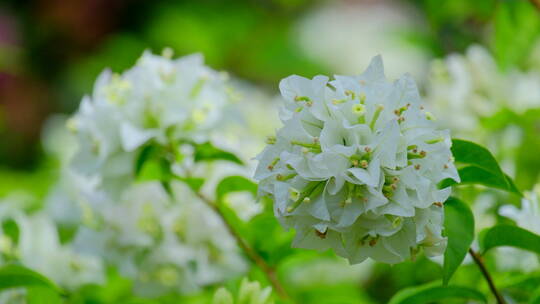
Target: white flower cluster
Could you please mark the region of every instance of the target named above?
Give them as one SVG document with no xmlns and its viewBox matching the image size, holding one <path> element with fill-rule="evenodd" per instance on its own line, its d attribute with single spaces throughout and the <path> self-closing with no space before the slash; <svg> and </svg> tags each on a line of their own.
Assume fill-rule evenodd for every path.
<svg viewBox="0 0 540 304">
<path fill-rule="evenodd" d="M 39 212 L 29 215 L 24 210 L 26 205 L 25 201 L 14 197 L 8 197 L 0 202 L 0 263 L 12 261 L 17 261 L 25 266 L 43 274 L 64 288 L 72 290 L 86 284 L 99 284 L 105 281 L 105 270 L 101 259 L 94 256 L 77 252 L 68 244 L 60 243 L 58 228 L 45 212 Z M 19 235 L 14 238 L 2 228 L 7 221 L 15 224 Z"/>
<path fill-rule="evenodd" d="M 443 219 L 443 204 L 450 193 L 450 189 L 438 189 L 437 184 L 445 178 L 459 179 L 449 147 L 451 143 L 448 131 L 437 131 L 432 115 L 424 110 L 414 81 L 408 74 L 393 83 L 385 79 L 381 57 L 374 58 L 366 71 L 358 76 L 335 76 L 335 81 L 321 75 L 309 80 L 295 75 L 282 80 L 279 87 L 286 103 L 281 112 L 281 118 L 284 124 L 275 137 L 268 137 L 268 145 L 258 157 L 259 164 L 254 177 L 260 181 L 259 192 L 273 196 L 275 214 L 285 227 L 297 229 L 293 246 L 323 250 L 330 248 L 353 263 L 359 263 L 369 257 L 381 262 L 398 263 L 409 257 L 422 247 L 428 255 L 441 255 L 446 246 L 446 239 L 441 235 Z"/>
<path fill-rule="evenodd" d="M 346 74 L 355 73 L 367 64 L 373 53 L 381 52 L 387 64 L 386 74 L 390 76 L 401 75 L 405 71 L 409 72 L 417 79 L 424 76 L 429 61 L 427 52 L 418 45 L 408 42 L 395 33 L 403 30 L 414 32 L 421 30 L 421 24 L 416 21 L 414 9 L 405 3 L 388 3 L 383 1 L 371 2 L 352 1 L 350 2 L 337 2 L 319 6 L 299 20 L 297 24 L 298 42 L 305 54 L 335 71 Z"/>
<path fill-rule="evenodd" d="M 427 90 L 426 98 L 433 108 L 435 114 L 445 114 L 439 116 L 448 118 L 442 123 L 454 130 L 466 133 L 473 131 L 478 132 L 480 118 L 490 116 L 504 108 L 509 108 L 519 113 L 531 108 L 540 108 L 540 73 L 534 70 L 524 71 L 515 69 L 504 72 L 500 70 L 491 54 L 484 47 L 477 45 L 470 46 L 464 55 L 456 54 L 451 55 L 442 60 L 435 60 L 432 64 Z"/>
<path fill-rule="evenodd" d="M 211 304 L 273 304 L 274 302 L 271 295 L 272 291 L 271 287 L 262 288 L 259 282 L 250 282 L 247 278 L 243 278 L 239 289 L 236 297 L 233 297 L 233 294 L 223 287 L 219 288 L 215 293 Z"/>
<path fill-rule="evenodd" d="M 189 170 L 189 176 L 204 176 L 205 184 L 201 191 L 214 194 L 217 178 L 222 174 L 232 171 L 237 175 L 246 175 L 245 169 L 229 168 L 228 164 L 196 163 L 189 156 L 195 152 L 191 143 L 199 143 L 215 139 L 216 129 L 225 130 L 229 122 L 226 118 L 235 111 L 231 104 L 231 96 L 223 74 L 218 73 L 203 65 L 201 56 L 193 55 L 174 60 L 145 52 L 134 67 L 118 76 L 106 71 L 98 78 L 92 96 L 84 98 L 78 112 L 67 125 L 76 132 L 78 147 L 71 161 L 72 167 L 65 172 L 67 179 L 54 204 L 49 204 L 49 210 L 55 218 L 62 219 L 69 205 L 78 207 L 78 218 L 83 224 L 75 238 L 73 245 L 77 251 L 100 257 L 107 265 L 116 267 L 121 274 L 134 279 L 136 293 L 152 297 L 168 292 L 192 292 L 210 284 L 214 284 L 245 271 L 247 266 L 234 241 L 219 217 L 186 186 L 178 181 L 168 181 L 167 193 L 158 181 L 135 181 L 136 160 L 147 146 L 166 152 L 159 156 L 171 161 L 171 171 L 180 176 Z M 248 218 L 261 211 L 253 208 L 242 215 Z M 245 207 L 255 205 L 251 200 Z"/>
<path fill-rule="evenodd" d="M 245 271 L 246 263 L 241 256 L 233 238 L 229 235 L 219 217 L 202 202 L 195 197 L 186 186 L 180 183 L 173 183 L 173 191 L 178 199 L 171 198 L 158 182 L 137 183 L 125 191 L 120 201 L 107 200 L 99 201 L 91 201 L 83 205 L 83 216 L 86 226 L 80 228 L 73 245 L 77 251 L 100 257 L 109 265 L 115 266 L 121 274 L 134 279 L 136 284 L 135 293 L 146 296 L 156 296 L 170 291 L 185 293 L 193 292 L 205 286 L 219 282 Z"/>
<path fill-rule="evenodd" d="M 226 84 L 226 75 L 217 72 L 204 65 L 201 55 L 192 55 L 173 60 L 169 59 L 171 54 L 160 56 L 145 52 L 134 67 L 121 74 L 115 74 L 108 70 L 104 71 L 98 78 L 91 96 L 86 96 L 82 101 L 78 112 L 68 123 L 68 127 L 77 133 L 79 148 L 73 159 L 73 164 L 77 171 L 85 174 L 99 176 L 103 187 L 113 192 L 128 185 L 133 175 L 135 158 L 144 144 L 152 142 L 167 147 L 177 144 L 182 140 L 197 141 L 205 140 L 207 131 L 213 127 L 221 118 L 222 112 L 230 98 Z"/>
</svg>

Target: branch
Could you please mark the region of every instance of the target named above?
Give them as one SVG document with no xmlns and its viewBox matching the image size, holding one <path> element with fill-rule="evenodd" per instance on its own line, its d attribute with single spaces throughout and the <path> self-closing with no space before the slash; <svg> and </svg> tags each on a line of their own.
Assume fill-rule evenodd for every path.
<svg viewBox="0 0 540 304">
<path fill-rule="evenodd" d="M 540 0 L 529 0 L 533 6 L 534 5 L 536 8 L 536 9 L 540 11 Z"/>
<path fill-rule="evenodd" d="M 198 191 L 195 191 L 196 195 L 220 216 L 225 226 L 229 233 L 233 236 L 240 247 L 253 262 L 266 274 L 267 278 L 279 296 L 283 299 L 288 299 L 290 298 L 278 279 L 275 270 L 269 265 L 266 262 L 257 252 L 253 250 L 245 240 L 236 232 L 232 226 L 227 220 L 217 204 L 208 198 Z"/>
<path fill-rule="evenodd" d="M 488 284 L 491 291 L 494 295 L 496 299 L 498 304 L 506 304 L 505 300 L 497 289 L 494 283 L 492 278 L 487 269 L 480 254 L 476 252 L 471 248 L 470 247 L 469 252 L 469 253 L 473 259 L 480 269 L 481 272 L 485 278 Z"/>
</svg>

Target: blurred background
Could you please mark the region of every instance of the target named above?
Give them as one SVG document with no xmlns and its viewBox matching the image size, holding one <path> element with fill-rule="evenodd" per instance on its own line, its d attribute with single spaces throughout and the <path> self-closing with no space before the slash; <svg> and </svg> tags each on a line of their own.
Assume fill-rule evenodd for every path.
<svg viewBox="0 0 540 304">
<path fill-rule="evenodd" d="M 176 56 L 198 52 L 204 54 L 206 63 L 215 69 L 228 71 L 233 77 L 246 80 L 270 96 L 277 95 L 279 80 L 293 73 L 308 77 L 320 74 L 357 74 L 363 71 L 373 56 L 383 54 L 387 76 L 394 79 L 407 72 L 413 74 L 428 101 L 443 103 L 455 93 L 463 102 L 456 107 L 439 107 L 453 118 L 461 118 L 461 112 L 485 99 L 495 104 L 491 95 L 494 87 L 518 93 L 505 95 L 504 103 L 494 110 L 481 106 L 472 125 L 450 126 L 459 136 L 475 139 L 493 148 L 508 173 L 516 177 L 520 189 L 531 189 L 538 181 L 540 162 L 537 153 L 540 149 L 540 47 L 538 41 L 540 30 L 539 3 L 534 0 L 286 0 L 159 0 L 0 0 L 0 198 L 18 189 L 31 192 L 36 198 L 43 198 L 58 174 L 58 165 L 43 152 L 42 133 L 52 114 L 75 112 L 83 95 L 91 93 L 94 80 L 105 67 L 120 72 L 129 68 L 146 48 L 159 53 L 166 47 L 172 48 Z M 364 298 L 366 303 L 385 303 L 398 289 L 439 279 L 440 265 L 424 258 L 395 266 L 377 265 L 366 275 L 361 268 L 340 268 L 334 264 L 318 264 L 307 270 L 302 265 L 315 256 L 308 255 L 286 267 L 295 268 L 296 277 L 289 278 L 303 294 L 302 284 L 306 285 L 305 303 L 316 303 L 318 297 L 332 293 L 336 303 L 357 303 Z M 496 213 L 498 198 L 477 206 L 480 214 L 489 208 L 493 213 L 486 221 L 502 220 Z M 476 284 L 480 276 L 465 271 L 457 275 L 463 284 Z M 309 282 L 309 276 L 325 277 L 337 267 L 343 271 L 325 281 Z M 460 78 L 461 66 L 466 66 L 470 73 Z M 318 292 L 312 287 L 318 284 L 326 286 Z M 355 288 L 354 284 L 362 284 L 362 290 Z M 523 98 L 523 106 L 515 106 Z M 468 79 L 463 84 L 455 80 Z"/>
<path fill-rule="evenodd" d="M 72 113 L 76 108 L 82 96 L 90 91 L 95 77 L 107 66 L 119 72 L 131 66 L 144 49 L 160 52 L 164 47 L 170 47 L 179 55 L 197 52 L 203 53 L 209 65 L 254 82 L 275 95 L 279 79 L 291 74 L 307 76 L 336 73 L 353 74 L 362 70 L 373 55 L 383 54 L 390 78 L 409 71 L 420 81 L 425 80 L 430 59 L 465 50 L 471 43 L 483 43 L 493 49 L 501 68 L 520 62 L 530 50 L 538 32 L 538 16 L 532 4 L 524 0 L 503 1 L 489 0 L 474 1 L 402 0 L 327 1 L 323 0 L 226 0 L 171 1 L 115 0 L 1 0 L 0 5 L 0 167 L 21 170 L 32 170 L 40 161 L 39 135 L 44 122 L 51 113 Z"/>
</svg>

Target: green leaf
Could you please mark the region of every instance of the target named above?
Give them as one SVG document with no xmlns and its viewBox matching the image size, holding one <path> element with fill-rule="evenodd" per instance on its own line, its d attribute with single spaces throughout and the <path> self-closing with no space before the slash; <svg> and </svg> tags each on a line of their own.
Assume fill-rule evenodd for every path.
<svg viewBox="0 0 540 304">
<path fill-rule="evenodd" d="M 146 161 L 154 157 L 157 153 L 157 149 L 155 145 L 148 145 L 144 147 L 143 148 L 136 159 L 135 164 L 135 175 L 138 177 Z"/>
<path fill-rule="evenodd" d="M 145 162 L 142 166 L 142 168 L 137 177 L 137 181 L 151 181 L 155 180 L 164 181 L 168 181 L 171 179 L 172 175 L 171 169 L 171 165 L 169 161 L 165 159 L 150 159 Z"/>
<path fill-rule="evenodd" d="M 225 151 L 215 147 L 209 142 L 201 144 L 194 144 L 195 151 L 194 160 L 197 162 L 203 161 L 224 160 L 228 161 L 242 165 L 243 163 L 237 156 L 230 152 Z"/>
<path fill-rule="evenodd" d="M 7 236 L 9 238 L 16 244 L 18 243 L 20 232 L 19 228 L 16 222 L 12 219 L 7 219 L 1 223 L 1 227 L 3 235 Z"/>
<path fill-rule="evenodd" d="M 461 181 L 460 184 L 478 184 L 515 193 L 521 196 L 521 192 L 517 188 L 510 177 L 504 173 L 491 153 L 485 148 L 472 142 L 458 139 L 453 139 L 451 150 L 455 158 L 456 162 L 467 165 L 458 170 Z M 447 179 L 441 182 L 441 187 L 446 187 L 455 184 L 452 180 Z"/>
<path fill-rule="evenodd" d="M 505 177 L 508 185 L 508 191 L 512 192 L 521 196 L 523 196 L 523 195 L 519 189 L 517 187 L 514 182 L 512 178 L 506 174 L 505 173 Z"/>
<path fill-rule="evenodd" d="M 540 304 L 540 287 L 536 289 L 531 296 L 529 302 L 527 303 L 532 304 Z"/>
<path fill-rule="evenodd" d="M 495 247 L 508 246 L 517 248 L 533 252 L 540 255 L 540 236 L 532 232 L 516 226 L 506 225 L 498 225 L 491 228 L 485 233 L 481 243 L 483 252 L 485 252 Z"/>
<path fill-rule="evenodd" d="M 201 188 L 203 185 L 205 181 L 203 178 L 189 177 L 183 177 L 175 176 L 175 178 L 187 184 L 193 191 L 198 192 Z"/>
<path fill-rule="evenodd" d="M 480 301 L 487 304 L 487 299 L 482 293 L 470 288 L 458 286 L 440 286 L 437 282 L 418 287 L 414 287 L 401 290 L 397 294 L 393 296 L 389 303 L 390 304 L 412 304 L 435 303 L 441 303 L 441 300 L 452 299 L 468 299 Z"/>
<path fill-rule="evenodd" d="M 157 145 L 151 144 L 144 147 L 139 154 L 135 163 L 135 175 L 138 181 L 150 181 L 157 180 L 165 182 L 169 181 L 172 177 L 171 167 L 171 163 L 166 154 L 165 150 Z"/>
<path fill-rule="evenodd" d="M 452 145 L 451 150 L 454 157 L 457 162 L 470 165 L 473 165 L 493 174 L 499 176 L 504 176 L 504 174 L 500 168 L 496 160 L 490 152 L 485 148 L 475 143 L 468 141 L 457 139 L 452 139 Z"/>
<path fill-rule="evenodd" d="M 55 291 L 59 292 L 59 289 L 54 283 L 44 276 L 34 271 L 20 265 L 16 264 L 10 264 L 0 267 L 0 290 L 16 287 L 43 287 L 55 290 Z"/>
<path fill-rule="evenodd" d="M 481 168 L 474 166 L 470 166 L 459 169 L 459 175 L 461 179 L 460 184 L 478 184 L 493 188 L 504 190 L 510 190 L 511 188 L 506 177 L 503 178 Z"/>
<path fill-rule="evenodd" d="M 246 225 L 244 236 L 256 251 L 271 265 L 277 265 L 297 250 L 290 245 L 294 237 L 294 230 L 285 231 L 276 218 L 271 210 L 266 210 L 266 211 L 252 218 Z"/>
<path fill-rule="evenodd" d="M 445 233 L 448 238 L 448 244 L 444 255 L 443 274 L 443 284 L 447 285 L 452 276 L 463 261 L 467 253 L 474 238 L 474 216 L 468 205 L 455 198 L 451 197 L 444 203 L 445 213 Z"/>
<path fill-rule="evenodd" d="M 27 295 L 27 304 L 61 304 L 62 300 L 60 296 L 57 292 L 53 290 L 48 288 L 38 287 L 28 288 Z"/>
<path fill-rule="evenodd" d="M 251 193 L 255 196 L 257 191 L 257 185 L 252 181 L 245 177 L 241 176 L 229 176 L 220 181 L 216 189 L 216 197 L 218 201 L 221 201 L 223 197 L 227 194 L 232 192 L 236 192 L 247 191 Z"/>
</svg>

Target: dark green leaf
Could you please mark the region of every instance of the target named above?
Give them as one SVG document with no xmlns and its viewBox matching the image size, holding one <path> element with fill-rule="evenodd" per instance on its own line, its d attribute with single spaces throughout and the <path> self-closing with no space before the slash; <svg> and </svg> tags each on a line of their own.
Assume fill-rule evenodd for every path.
<svg viewBox="0 0 540 304">
<path fill-rule="evenodd" d="M 454 139 L 452 145 L 452 152 L 457 162 L 462 164 L 469 165 L 459 169 L 459 175 L 461 179 L 460 184 L 478 184 L 515 193 L 521 196 L 520 192 L 515 185 L 510 177 L 501 170 L 496 160 L 488 150 L 477 144 L 464 140 Z M 440 187 L 446 187 L 455 184 L 451 179 L 447 179 L 441 182 Z"/>
<path fill-rule="evenodd" d="M 399 292 L 390 300 L 389 304 L 412 304 L 435 303 L 442 303 L 441 300 L 452 299 L 470 299 L 480 301 L 487 304 L 487 299 L 482 293 L 470 288 L 458 286 L 441 286 L 437 283 L 432 283 L 423 286 L 404 289 Z"/>
<path fill-rule="evenodd" d="M 444 255 L 443 274 L 443 284 L 446 285 L 452 276 L 463 261 L 474 238 L 474 217 L 468 205 L 458 199 L 451 197 L 444 203 L 445 211 L 445 233 L 448 238 L 448 244 Z"/>
<path fill-rule="evenodd" d="M 72 241 L 74 237 L 75 237 L 78 230 L 79 226 L 74 224 L 59 224 L 57 228 L 58 230 L 58 234 L 61 244 L 65 244 Z"/>
<path fill-rule="evenodd" d="M 505 181 L 480 168 L 473 166 L 470 166 L 459 169 L 458 171 L 461 180 L 460 185 L 473 184 L 483 185 L 489 187 L 503 190 L 511 192 L 516 194 L 522 196 L 521 192 L 517 188 L 511 178 L 505 174 Z M 440 182 L 438 187 L 441 189 L 458 184 L 457 182 L 450 178 L 447 178 Z"/>
<path fill-rule="evenodd" d="M 216 197 L 219 202 L 227 194 L 231 192 L 236 192 L 247 191 L 251 193 L 255 196 L 257 189 L 257 185 L 252 181 L 242 176 L 229 176 L 220 181 L 216 189 Z"/>
<path fill-rule="evenodd" d="M 137 158 L 135 165 L 135 174 L 138 181 L 151 181 L 156 180 L 164 182 L 164 186 L 167 191 L 167 185 L 165 185 L 172 177 L 171 166 L 171 162 L 167 156 L 166 152 L 161 146 L 151 144 L 144 147 Z"/>
<path fill-rule="evenodd" d="M 475 143 L 468 141 L 457 139 L 452 139 L 452 145 L 451 150 L 454 157 L 456 161 L 463 164 L 472 165 L 480 168 L 495 175 L 500 176 L 504 176 L 504 174 L 500 168 L 496 160 L 490 152 L 485 148 Z"/>
<path fill-rule="evenodd" d="M 476 166 L 469 166 L 459 169 L 459 173 L 461 180 L 460 184 L 478 184 L 493 188 L 504 190 L 511 190 L 507 177 L 503 178 Z"/>
<path fill-rule="evenodd" d="M 529 304 L 540 304 L 540 287 L 538 287 L 533 293 L 531 297 L 530 296 Z"/>
<path fill-rule="evenodd" d="M 534 233 L 516 226 L 506 225 L 499 225 L 489 229 L 484 235 L 481 243 L 483 252 L 490 250 L 492 248 L 504 246 L 508 246 L 530 251 L 535 253 L 540 254 L 540 236 Z"/>
<path fill-rule="evenodd" d="M 16 222 L 12 219 L 8 219 L 1 223 L 2 228 L 2 232 L 5 236 L 9 237 L 16 245 L 18 243 L 20 231 L 18 226 Z"/>
<path fill-rule="evenodd" d="M 142 149 L 137 158 L 135 162 L 135 175 L 138 177 L 146 161 L 150 159 L 155 157 L 158 153 L 158 148 L 154 145 L 147 145 Z"/>
<path fill-rule="evenodd" d="M 505 177 L 507 181 L 508 187 L 508 191 L 512 192 L 521 196 L 523 196 L 523 195 L 519 189 L 517 187 L 514 182 L 512 178 L 506 174 L 505 173 Z"/>
<path fill-rule="evenodd" d="M 438 187 L 439 189 L 443 189 L 454 185 L 459 184 L 451 178 L 447 178 L 438 183 Z"/>
<path fill-rule="evenodd" d="M 217 148 L 207 141 L 206 143 L 200 144 L 194 144 L 195 151 L 194 160 L 197 162 L 204 161 L 223 160 L 233 162 L 239 164 L 244 164 L 237 156 L 232 153 Z"/>
<path fill-rule="evenodd" d="M 10 264 L 0 267 L 0 290 L 16 287 L 42 287 L 49 288 L 54 290 L 59 291 L 58 287 L 51 281 L 42 275 L 34 271 L 20 265 L 14 264 Z"/>
</svg>

